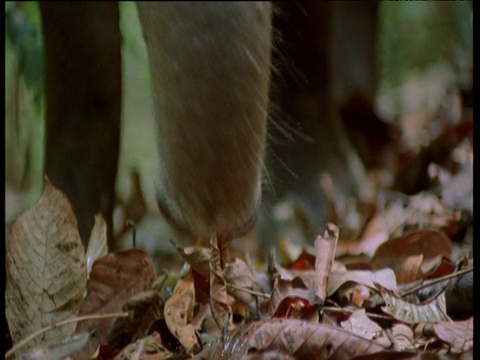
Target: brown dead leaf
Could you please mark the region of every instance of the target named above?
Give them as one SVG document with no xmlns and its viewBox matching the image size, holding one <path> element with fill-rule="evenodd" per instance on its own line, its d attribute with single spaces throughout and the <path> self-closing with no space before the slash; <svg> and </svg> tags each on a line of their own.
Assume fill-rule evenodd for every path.
<svg viewBox="0 0 480 360">
<path fill-rule="evenodd" d="M 67 198 L 46 179 L 44 191 L 37 203 L 18 218 L 9 234 L 6 252 L 6 315 L 14 344 L 34 332 L 77 314 L 82 300 L 86 285 L 86 264 L 83 245 L 80 239 L 75 216 Z M 65 339 L 74 334 L 75 324 L 73 323 L 65 326 L 53 329 L 34 339 L 29 345 L 52 339 Z"/>
<path fill-rule="evenodd" d="M 128 299 L 122 310 L 131 314 L 128 318 L 123 317 L 115 318 L 107 333 L 107 339 L 109 344 L 112 349 L 121 349 L 130 343 L 139 339 L 146 335 L 149 327 L 153 322 L 159 319 L 163 319 L 164 304 L 158 293 L 154 291 L 147 291 L 135 295 Z"/>
<path fill-rule="evenodd" d="M 210 240 L 211 259 L 210 260 L 210 301 L 212 314 L 215 321 L 220 329 L 223 329 L 228 326 L 228 330 L 232 330 L 233 325 L 231 317 L 232 311 L 230 304 L 232 303 L 227 293 L 227 284 L 223 274 L 223 272 L 227 262 L 226 245 L 215 235 L 213 235 Z"/>
<path fill-rule="evenodd" d="M 390 269 L 386 268 L 381 270 L 375 271 L 353 270 L 339 273 L 337 272 L 332 272 L 329 279 L 328 288 L 328 296 L 330 296 L 336 292 L 341 286 L 348 282 L 352 282 L 364 285 L 374 289 L 377 282 L 387 288 L 395 290 L 397 289 L 397 285 L 394 272 Z"/>
<path fill-rule="evenodd" d="M 170 331 L 178 340 L 188 354 L 198 352 L 200 349 L 200 345 L 194 328 L 191 324 L 193 317 L 193 308 L 195 304 L 195 295 L 192 271 L 191 268 L 183 278 L 178 281 L 173 294 L 166 302 L 164 313 L 166 323 Z"/>
<path fill-rule="evenodd" d="M 245 305 L 250 311 L 257 313 L 258 311 L 258 302 L 259 304 L 258 296 L 248 290 L 257 291 L 264 291 L 261 288 L 257 287 L 257 281 L 253 273 L 244 261 L 236 257 L 233 262 L 227 263 L 224 272 L 225 279 L 228 283 L 228 287 L 227 290 L 230 295 L 238 301 Z"/>
<path fill-rule="evenodd" d="M 333 224 L 329 223 L 323 237 L 320 235 L 316 237 L 315 244 L 316 255 L 315 266 L 316 283 L 314 290 L 321 304 L 323 304 L 327 297 L 327 286 L 335 256 L 336 248 L 339 236 L 339 228 Z"/>
<path fill-rule="evenodd" d="M 427 229 L 413 232 L 405 236 L 396 238 L 388 241 L 379 246 L 372 260 L 372 268 L 377 269 L 388 267 L 396 271 L 402 262 L 408 257 L 412 255 L 418 255 L 422 254 L 425 260 L 433 258 L 439 255 L 449 259 L 452 252 L 452 247 L 450 239 L 442 232 L 434 229 Z"/>
<path fill-rule="evenodd" d="M 148 290 L 150 286 L 156 277 L 153 264 L 150 258 L 144 251 L 136 249 L 120 252 L 116 254 L 110 253 L 96 261 L 93 265 L 91 274 L 87 284 L 87 296 L 82 305 L 80 315 L 111 313 L 120 311 L 127 300 L 134 295 L 142 292 Z M 99 344 L 103 344 L 107 341 L 106 337 L 107 331 L 114 319 L 108 318 L 109 319 L 92 320 L 80 322 L 77 327 L 76 333 L 95 330 L 89 344 L 90 355 Z"/>
<path fill-rule="evenodd" d="M 311 323 L 296 319 L 273 319 L 246 324 L 236 329 L 228 342 L 222 345 L 222 355 L 226 357 L 234 355 L 239 358 L 248 351 L 250 355 L 255 352 L 261 352 L 267 350 L 274 350 L 291 355 L 298 359 L 335 359 L 339 360 L 348 359 L 361 355 L 374 353 L 384 350 L 383 346 L 348 332 L 340 328 L 325 324 Z M 210 354 L 202 353 L 202 359 L 212 358 Z"/>
<path fill-rule="evenodd" d="M 161 360 L 173 358 L 173 354 L 168 349 L 163 346 L 162 340 L 160 336 L 156 331 L 154 333 L 135 342 L 130 344 L 123 349 L 117 356 L 115 356 L 114 360 Z"/>
<path fill-rule="evenodd" d="M 413 255 L 408 257 L 401 263 L 397 272 L 397 280 L 398 284 L 408 284 L 416 281 L 422 278 L 423 273 L 421 267 L 423 260 L 423 253 L 418 255 Z"/>
<path fill-rule="evenodd" d="M 178 252 L 185 260 L 191 267 L 194 270 L 199 274 L 206 278 L 210 278 L 210 263 L 211 253 L 210 249 L 202 247 L 197 246 L 193 247 L 183 247 L 175 246 Z"/>
<path fill-rule="evenodd" d="M 304 284 L 299 277 L 295 278 L 292 280 L 281 279 L 278 274 L 274 278 L 274 284 L 268 307 L 268 314 L 277 317 L 283 317 L 302 318 L 310 313 L 310 311 L 313 306 L 317 302 L 317 298 L 313 290 Z"/>
</svg>

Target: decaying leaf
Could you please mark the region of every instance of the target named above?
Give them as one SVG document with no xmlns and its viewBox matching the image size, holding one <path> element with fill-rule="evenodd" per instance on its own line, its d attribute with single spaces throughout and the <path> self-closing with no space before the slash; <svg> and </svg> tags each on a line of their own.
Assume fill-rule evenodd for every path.
<svg viewBox="0 0 480 360">
<path fill-rule="evenodd" d="M 110 253 L 96 261 L 93 265 L 91 273 L 87 285 L 87 296 L 83 302 L 81 309 L 80 314 L 84 315 L 91 314 L 99 314 L 119 312 L 127 300 L 134 295 L 148 290 L 150 286 L 155 279 L 154 267 L 150 258 L 144 251 L 136 249 L 115 253 Z M 89 343 L 89 351 L 91 355 L 99 344 L 103 344 L 107 341 L 106 337 L 107 331 L 114 319 L 108 317 L 107 319 L 91 320 L 80 322 L 77 327 L 77 333 L 95 330 Z"/>
<path fill-rule="evenodd" d="M 164 314 L 166 323 L 170 331 L 178 340 L 188 354 L 197 352 L 200 348 L 199 340 L 196 335 L 195 330 L 191 323 L 193 316 L 193 309 L 195 302 L 195 295 L 192 271 L 191 268 L 183 278 L 178 281 L 173 294 L 165 303 Z"/>
<path fill-rule="evenodd" d="M 145 336 L 150 325 L 155 321 L 163 318 L 163 314 L 164 304 L 158 293 L 154 291 L 147 291 L 135 295 L 128 299 L 122 310 L 131 313 L 128 318 L 123 317 L 115 318 L 108 331 L 107 338 L 109 344 L 112 349 L 120 349 L 132 342 Z"/>
<path fill-rule="evenodd" d="M 35 331 L 77 314 L 86 288 L 86 264 L 83 245 L 80 238 L 74 213 L 66 197 L 50 183 L 47 178 L 43 193 L 38 202 L 15 222 L 9 235 L 6 254 L 6 315 L 14 344 Z M 53 339 L 62 340 L 73 335 L 75 327 L 74 323 L 51 330 L 36 338 L 30 345 Z"/>
</svg>

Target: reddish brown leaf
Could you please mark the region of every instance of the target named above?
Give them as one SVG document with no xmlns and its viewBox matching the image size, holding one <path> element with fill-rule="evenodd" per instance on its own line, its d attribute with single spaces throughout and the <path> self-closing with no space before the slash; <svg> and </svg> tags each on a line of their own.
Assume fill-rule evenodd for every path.
<svg viewBox="0 0 480 360">
<path fill-rule="evenodd" d="M 122 310 L 127 311 L 131 314 L 128 318 L 124 317 L 115 318 L 108 331 L 108 343 L 112 349 L 121 349 L 130 343 L 146 335 L 148 328 L 154 321 L 163 317 L 163 312 L 164 304 L 158 293 L 154 291 L 147 291 L 135 295 L 128 299 Z"/>
<path fill-rule="evenodd" d="M 379 246 L 372 260 L 372 268 L 377 269 L 388 267 L 396 271 L 400 265 L 408 256 L 415 255 L 423 255 L 425 259 L 430 259 L 438 255 L 440 255 L 446 258 L 450 258 L 452 247 L 450 239 L 442 232 L 437 230 L 430 229 L 428 230 L 416 231 L 408 235 L 390 240 Z"/>
<path fill-rule="evenodd" d="M 80 315 L 110 313 L 119 312 L 127 300 L 134 295 L 147 290 L 156 277 L 152 261 L 144 251 L 136 249 L 116 253 L 111 253 L 98 259 L 93 265 L 87 285 L 87 296 L 82 305 Z M 100 344 L 105 343 L 107 330 L 114 319 L 103 319 L 99 320 L 92 320 L 80 322 L 77 327 L 76 333 L 95 330 L 89 344 L 90 354 Z"/>
<path fill-rule="evenodd" d="M 421 266 L 423 259 L 423 254 L 418 255 L 414 255 L 407 257 L 403 263 L 401 263 L 397 272 L 397 284 L 406 284 L 414 282 L 422 278 L 422 271 Z"/>
</svg>

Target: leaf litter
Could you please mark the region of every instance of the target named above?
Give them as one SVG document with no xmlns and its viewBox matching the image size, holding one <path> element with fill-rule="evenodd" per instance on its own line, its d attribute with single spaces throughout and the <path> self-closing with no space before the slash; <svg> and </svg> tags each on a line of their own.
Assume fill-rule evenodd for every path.
<svg viewBox="0 0 480 360">
<path fill-rule="evenodd" d="M 246 256 L 227 240 L 213 235 L 207 246 L 175 247 L 186 266 L 179 272 L 156 273 L 156 263 L 146 252 L 136 249 L 106 254 L 105 224 L 100 214 L 96 219 L 86 254 L 79 238 L 76 221 L 67 199 L 47 181 L 42 196 L 36 204 L 16 220 L 7 238 L 6 317 L 14 346 L 5 357 L 64 359 L 162 359 L 172 358 L 287 359 L 374 359 L 440 357 L 444 354 L 469 356 L 473 355 L 473 279 L 471 177 L 473 150 L 471 144 L 471 126 L 460 126 L 446 131 L 433 140 L 429 154 L 433 162 L 441 147 L 447 148 L 452 155 L 441 163 L 425 167 L 431 173 L 431 187 L 411 195 L 381 190 L 372 202 L 359 201 L 345 206 L 330 192 L 329 199 L 337 202 L 330 209 L 326 232 L 306 241 L 314 246 L 300 246 L 286 237 L 271 253 L 267 264 Z M 454 131 L 454 140 L 449 141 L 448 131 Z M 340 229 L 332 220 L 344 224 Z"/>
</svg>

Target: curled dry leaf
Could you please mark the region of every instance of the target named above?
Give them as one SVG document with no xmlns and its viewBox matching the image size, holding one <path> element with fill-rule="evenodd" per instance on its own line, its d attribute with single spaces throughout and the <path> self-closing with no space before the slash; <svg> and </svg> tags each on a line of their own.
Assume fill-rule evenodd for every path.
<svg viewBox="0 0 480 360">
<path fill-rule="evenodd" d="M 212 314 L 218 327 L 223 330 L 227 325 L 230 331 L 233 324 L 231 321 L 232 310 L 230 306 L 231 302 L 227 293 L 227 285 L 223 275 L 223 271 L 226 263 L 226 249 L 223 245 L 221 240 L 214 234 L 210 240 L 211 259 L 210 260 L 210 301 Z"/>
<path fill-rule="evenodd" d="M 169 330 L 178 340 L 188 354 L 197 352 L 200 348 L 200 344 L 196 335 L 195 330 L 191 323 L 193 316 L 193 308 L 195 304 L 195 297 L 194 284 L 192 270 L 190 269 L 183 278 L 178 281 L 173 294 L 166 302 L 164 312 L 165 320 Z"/>
<path fill-rule="evenodd" d="M 18 218 L 9 235 L 6 254 L 6 315 L 14 344 L 34 332 L 77 314 L 85 291 L 86 281 L 86 264 L 83 246 L 79 234 L 73 210 L 66 197 L 50 183 L 47 178 L 43 193 L 37 203 Z M 52 339 L 64 339 L 73 335 L 75 327 L 74 323 L 62 327 L 53 329 L 34 339 L 33 344 Z"/>
<path fill-rule="evenodd" d="M 81 315 L 110 313 L 119 312 L 127 300 L 134 295 L 148 290 L 150 286 L 156 277 L 153 264 L 150 258 L 144 251 L 136 249 L 115 253 L 110 253 L 96 261 L 93 265 L 91 274 L 87 284 L 87 296 L 83 302 L 80 313 Z M 91 355 L 98 345 L 106 343 L 106 337 L 107 331 L 114 319 L 108 317 L 107 319 L 91 320 L 80 322 L 77 327 L 77 333 L 95 330 L 89 343 L 89 351 Z"/>
<path fill-rule="evenodd" d="M 443 321 L 447 320 L 446 309 L 445 292 L 443 292 L 430 301 L 422 304 L 415 304 L 400 298 L 392 291 L 377 285 L 385 302 L 386 306 L 382 307 L 382 310 L 386 313 L 391 315 L 395 318 L 406 323 L 413 324 L 424 322 L 430 322 Z"/>
<path fill-rule="evenodd" d="M 329 223 L 323 237 L 320 235 L 316 238 L 315 243 L 316 256 L 315 265 L 315 273 L 316 277 L 315 292 L 321 303 L 324 303 L 327 296 L 327 286 L 329 277 L 335 256 L 336 248 L 339 236 L 339 228 L 333 224 Z"/>
</svg>

